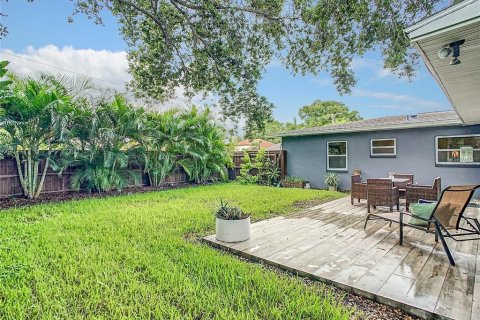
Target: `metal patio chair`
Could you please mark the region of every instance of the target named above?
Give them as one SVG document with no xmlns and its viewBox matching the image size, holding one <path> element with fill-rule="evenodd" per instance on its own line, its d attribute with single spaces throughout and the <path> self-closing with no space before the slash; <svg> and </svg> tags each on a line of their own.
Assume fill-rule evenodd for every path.
<svg viewBox="0 0 480 320">
<path fill-rule="evenodd" d="M 403 245 L 403 228 L 406 226 L 418 229 L 426 232 L 435 234 L 435 241 L 440 240 L 451 265 L 454 266 L 455 262 L 446 242 L 444 238 L 450 238 L 456 241 L 461 241 L 480 240 L 480 224 L 477 218 L 464 217 L 464 213 L 470 202 L 476 189 L 480 188 L 480 185 L 466 185 L 464 186 L 450 186 L 443 190 L 439 200 L 436 204 L 431 216 L 427 219 L 404 212 L 387 213 L 369 214 L 365 222 L 365 228 L 369 220 L 382 219 L 386 221 L 395 222 L 400 224 L 400 245 Z M 412 217 L 425 221 L 426 226 L 422 226 L 409 223 Z"/>
</svg>

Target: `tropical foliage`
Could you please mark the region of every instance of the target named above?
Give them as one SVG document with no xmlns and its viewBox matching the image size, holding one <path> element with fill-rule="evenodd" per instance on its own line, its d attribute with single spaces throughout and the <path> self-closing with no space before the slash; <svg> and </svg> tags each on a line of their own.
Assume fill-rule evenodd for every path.
<svg viewBox="0 0 480 320">
<path fill-rule="evenodd" d="M 243 152 L 242 162 L 240 166 L 240 174 L 237 178 L 238 181 L 244 184 L 253 184 L 257 183 L 263 185 L 272 186 L 270 185 L 275 185 L 278 181 L 280 174 L 278 163 L 272 160 L 268 157 L 267 152 L 264 148 L 260 148 L 256 155 L 254 160 L 252 160 L 248 152 L 245 149 Z"/>
<path fill-rule="evenodd" d="M 3 115 L 0 119 L 1 128 L 0 135 L 0 153 L 2 157 L 9 155 L 15 157 L 22 187 L 26 197 L 33 198 L 38 197 L 43 187 L 47 171 L 51 167 L 61 175 L 68 168 L 76 167 L 71 182 L 74 189 L 82 188 L 91 191 L 120 190 L 131 184 L 139 184 L 144 172 L 152 186 L 158 187 L 176 167 L 181 166 L 193 182 L 204 182 L 210 179 L 221 179 L 225 177 L 226 166 L 231 162 L 225 144 L 224 132 L 215 123 L 208 109 L 201 111 L 196 108 L 186 111 L 174 110 L 160 113 L 133 106 L 121 94 L 109 99 L 102 97 L 88 100 L 82 93 L 92 89 L 91 84 L 85 79 L 43 75 L 37 78 L 11 76 L 11 82 L 0 82 L 1 104 Z"/>
</svg>

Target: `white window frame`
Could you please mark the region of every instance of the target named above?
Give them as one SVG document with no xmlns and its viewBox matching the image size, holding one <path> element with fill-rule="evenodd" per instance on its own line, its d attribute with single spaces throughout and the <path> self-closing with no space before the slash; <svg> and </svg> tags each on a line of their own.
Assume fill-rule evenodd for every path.
<svg viewBox="0 0 480 320">
<path fill-rule="evenodd" d="M 348 142 L 344 140 L 340 141 L 327 141 L 327 146 L 326 144 L 327 151 L 326 149 L 327 161 L 327 170 L 330 171 L 348 171 Z M 345 143 L 346 152 L 345 155 L 330 155 L 329 152 L 329 144 L 331 144 L 332 143 Z M 330 157 L 345 157 L 346 161 L 345 162 L 346 167 L 344 168 L 330 168 L 329 161 Z"/>
<path fill-rule="evenodd" d="M 466 134 L 464 135 L 456 135 L 436 136 L 435 139 L 435 159 L 436 165 L 447 166 L 480 166 L 480 162 L 474 162 L 470 163 L 462 162 L 440 162 L 438 158 L 438 155 L 439 151 L 460 151 L 460 149 L 438 149 L 438 140 L 444 138 L 452 138 L 473 137 L 480 137 L 480 134 Z M 473 148 L 473 151 L 480 151 L 480 148 Z"/>
<path fill-rule="evenodd" d="M 383 138 L 381 139 L 371 139 L 370 142 L 370 156 L 373 157 L 396 157 L 397 153 L 397 147 L 396 149 L 397 143 L 396 138 Z M 373 151 L 374 149 L 391 148 L 393 147 L 391 146 L 383 146 L 379 147 L 379 146 L 374 147 L 373 144 L 374 141 L 386 141 L 388 140 L 392 140 L 394 141 L 393 150 L 394 148 L 394 153 L 375 153 L 374 155 Z"/>
</svg>

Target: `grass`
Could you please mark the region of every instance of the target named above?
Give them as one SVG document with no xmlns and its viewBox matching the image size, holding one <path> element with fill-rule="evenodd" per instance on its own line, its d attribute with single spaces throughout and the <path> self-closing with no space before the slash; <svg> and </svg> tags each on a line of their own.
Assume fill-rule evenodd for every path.
<svg viewBox="0 0 480 320">
<path fill-rule="evenodd" d="M 222 198 L 239 205 L 256 219 L 289 212 L 296 201 L 340 198 L 341 194 L 327 191 L 271 188 L 230 183 L 209 186 L 113 197 L 91 199 L 5 210 L 0 214 L 0 319 L 40 318 L 73 319 L 87 318 L 104 319 L 122 319 L 126 318 L 153 319 L 348 319 L 356 312 L 338 303 L 328 289 L 322 286 L 307 286 L 299 279 L 283 276 L 254 264 L 246 263 L 232 256 L 199 243 L 185 240 L 184 236 L 189 233 L 206 234 L 214 232 L 214 221 L 212 212 Z"/>
</svg>

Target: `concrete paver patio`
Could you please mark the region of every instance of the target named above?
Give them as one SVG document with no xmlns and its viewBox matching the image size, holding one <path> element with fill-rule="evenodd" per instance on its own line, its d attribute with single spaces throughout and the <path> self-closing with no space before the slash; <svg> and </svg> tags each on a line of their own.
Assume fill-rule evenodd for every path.
<svg viewBox="0 0 480 320">
<path fill-rule="evenodd" d="M 350 205 L 350 198 L 342 198 L 283 217 L 277 217 L 252 224 L 250 240 L 239 243 L 226 243 L 216 240 L 214 235 L 203 238 L 212 245 L 256 261 L 261 261 L 295 273 L 328 283 L 385 304 L 397 307 L 423 318 L 480 319 L 480 258 L 478 250 L 478 241 L 456 242 L 452 240 L 447 240 L 456 261 L 456 267 L 451 267 L 440 243 L 435 243 L 434 236 L 415 229 L 405 228 L 404 246 L 399 245 L 398 225 L 378 220 L 369 222 L 365 230 L 364 226 L 367 210 L 365 202 Z M 480 209 L 468 208 L 467 216 L 474 216 L 479 214 Z"/>
</svg>

